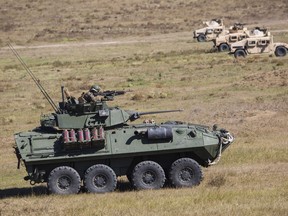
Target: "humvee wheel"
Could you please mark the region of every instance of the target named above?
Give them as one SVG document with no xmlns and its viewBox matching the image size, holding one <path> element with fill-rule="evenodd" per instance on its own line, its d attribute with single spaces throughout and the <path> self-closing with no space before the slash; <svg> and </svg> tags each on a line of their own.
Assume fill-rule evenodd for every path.
<svg viewBox="0 0 288 216">
<path fill-rule="evenodd" d="M 242 58 L 246 57 L 246 54 L 244 50 L 240 49 L 238 50 L 236 50 L 234 54 L 234 55 L 235 58 L 244 57 Z"/>
<path fill-rule="evenodd" d="M 230 48 L 228 44 L 224 43 L 223 43 L 221 44 L 220 44 L 218 48 L 219 52 L 225 52 L 229 51 Z"/>
<path fill-rule="evenodd" d="M 54 169 L 50 172 L 47 183 L 48 191 L 53 194 L 74 194 L 78 193 L 80 189 L 81 179 L 78 173 L 75 169 L 72 168 L 67 166 L 62 166 Z"/>
<path fill-rule="evenodd" d="M 199 165 L 196 161 L 190 158 L 181 158 L 177 160 L 171 165 L 171 167 L 169 175 L 169 179 L 174 187 L 189 187 L 199 185 L 203 178 L 201 167 Z"/>
<path fill-rule="evenodd" d="M 199 36 L 198 34 L 197 41 L 200 42 L 205 42 L 206 40 L 206 36 L 204 34 L 200 34 Z"/>
<path fill-rule="evenodd" d="M 276 47 L 275 51 L 275 55 L 278 57 L 282 57 L 286 56 L 287 52 L 287 49 L 286 48 L 282 46 L 277 46 L 279 47 Z"/>
<path fill-rule="evenodd" d="M 164 184 L 166 179 L 165 177 L 165 173 L 163 169 L 158 163 L 151 161 L 145 161 L 138 163 L 135 167 L 132 173 L 132 180 L 133 186 L 137 189 L 157 189 L 162 188 Z"/>
<path fill-rule="evenodd" d="M 98 164 L 92 166 L 86 170 L 84 178 L 84 186 L 87 191 L 93 193 L 102 193 L 111 192 L 115 190 L 117 183 L 117 178 L 115 173 L 109 166 L 102 164 Z"/>
</svg>

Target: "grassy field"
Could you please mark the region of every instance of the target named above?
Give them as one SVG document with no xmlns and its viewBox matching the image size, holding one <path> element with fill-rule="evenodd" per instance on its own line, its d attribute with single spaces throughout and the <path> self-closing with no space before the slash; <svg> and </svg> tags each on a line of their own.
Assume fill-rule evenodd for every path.
<svg viewBox="0 0 288 216">
<path fill-rule="evenodd" d="M 227 27 L 235 22 L 242 22 L 255 25 L 265 25 L 271 29 L 276 28 L 276 29 L 283 28 L 284 24 L 287 30 L 288 9 L 287 0 L 276 0 L 272 1 L 268 0 L 242 0 L 241 2 L 233 0 L 205 0 L 201 1 L 197 0 L 150 0 L 145 2 L 138 0 L 111 0 L 108 2 L 104 0 L 92 1 L 66 0 L 53 3 L 42 0 L 19 0 L 16 2 L 4 0 L 0 0 L 0 30 L 1 45 L 5 45 L 8 37 L 19 44 L 28 44 L 37 42 L 41 43 L 50 41 L 63 42 L 76 41 L 86 39 L 104 39 L 119 38 L 129 36 L 143 36 L 188 31 L 197 28 L 202 25 L 202 21 L 218 17 L 224 18 Z M 284 22 L 279 23 L 280 20 Z"/>
<path fill-rule="evenodd" d="M 259 23 L 269 20 L 271 30 L 287 29 L 287 3 L 283 1 L 264 1 L 259 4 L 255 1 L 243 1 L 235 13 L 228 10 L 234 1 L 221 8 L 221 1 L 211 1 L 211 6 L 204 7 L 206 1 L 154 1 L 144 4 L 140 1 L 132 0 L 89 3 L 78 1 L 65 1 L 70 7 L 64 7 L 64 0 L 55 11 L 56 5 L 43 1 L 22 1 L 16 4 L 6 1 L 1 4 L 1 42 L 3 46 L 0 50 L 0 122 L 1 126 L 0 137 L 0 215 L 157 215 L 280 215 L 286 215 L 288 211 L 288 134 L 287 130 L 288 114 L 288 57 L 280 58 L 270 55 L 251 55 L 244 59 L 237 60 L 225 53 L 216 53 L 211 50 L 212 43 L 195 43 L 190 32 L 201 24 L 200 20 L 223 15 L 232 23 L 240 18 L 242 22 Z M 118 98 L 109 104 L 132 110 L 149 111 L 168 109 L 185 109 L 180 113 L 155 115 L 149 116 L 159 122 L 167 120 L 177 120 L 209 125 L 217 124 L 231 131 L 237 139 L 223 155 L 220 163 L 213 167 L 203 168 L 204 180 L 200 186 L 187 189 L 178 189 L 166 188 L 154 191 L 135 191 L 124 177 L 119 178 L 117 190 L 113 193 L 98 195 L 84 193 L 68 196 L 46 195 L 46 185 L 31 186 L 22 179 L 26 175 L 24 167 L 17 171 L 17 160 L 13 153 L 13 134 L 20 131 L 30 130 L 39 125 L 39 114 L 53 112 L 35 85 L 17 61 L 10 50 L 4 47 L 8 36 L 15 41 L 15 45 L 30 45 L 26 47 L 19 47 L 18 52 L 29 66 L 55 101 L 61 100 L 60 86 L 65 85 L 74 96 L 78 96 L 96 82 L 105 90 L 130 89 L 134 91 Z M 275 33 L 274 40 L 288 43 L 288 33 Z M 76 28 L 78 34 L 68 34 L 72 25 Z M 252 17 L 255 7 L 263 14 Z M 106 28 L 109 25 L 113 26 L 108 33 Z M 43 35 L 39 34 L 45 29 L 49 29 Z M 265 8 L 271 9 L 272 13 L 268 13 Z M 12 23 L 9 28 L 7 19 Z M 62 20 L 56 25 L 56 19 Z"/>
</svg>

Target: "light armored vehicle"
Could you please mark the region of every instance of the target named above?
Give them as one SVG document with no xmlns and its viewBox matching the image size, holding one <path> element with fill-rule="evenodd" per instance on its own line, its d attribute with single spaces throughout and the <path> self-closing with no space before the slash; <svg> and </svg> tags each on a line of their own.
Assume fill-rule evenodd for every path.
<svg viewBox="0 0 288 216">
<path fill-rule="evenodd" d="M 267 30 L 266 28 L 262 28 L 256 27 L 254 28 L 250 31 L 246 28 L 245 27 L 239 28 L 235 25 L 232 27 L 231 28 L 230 26 L 229 33 L 225 35 L 219 35 L 217 38 L 213 39 L 214 47 L 216 47 L 220 52 L 229 51 L 230 49 L 231 44 L 242 40 L 247 38 L 260 37 L 268 36 L 270 34 Z"/>
<path fill-rule="evenodd" d="M 218 36 L 221 35 L 225 35 L 225 27 L 222 19 L 213 19 L 210 21 L 204 22 L 205 25 L 206 23 L 206 27 L 196 30 L 193 33 L 193 38 L 197 38 L 197 41 L 200 42 L 210 41 L 214 39 Z"/>
<path fill-rule="evenodd" d="M 158 123 L 151 121 L 135 124 L 129 124 L 143 115 L 148 114 L 181 111 L 175 110 L 148 112 L 136 112 L 108 106 L 107 101 L 112 100 L 113 96 L 117 95 L 117 91 L 103 92 L 103 99 L 88 103 L 80 103 L 75 99 L 66 100 L 62 87 L 62 100 L 57 107 L 31 71 L 24 65 L 31 77 L 54 109 L 53 113 L 41 116 L 40 125 L 31 131 L 15 133 L 15 152 L 18 159 L 18 168 L 22 161 L 28 174 L 24 179 L 29 180 L 31 184 L 47 182 L 48 192 L 59 194 L 77 194 L 82 186 L 87 192 L 96 193 L 102 193 L 115 191 L 118 176 L 126 176 L 136 189 L 157 189 L 162 187 L 167 179 L 174 187 L 190 187 L 200 184 L 202 177 L 201 166 L 208 166 L 218 162 L 223 152 L 233 141 L 233 137 L 226 129 L 218 129 L 215 125 L 212 130 L 208 127 L 196 124 L 173 121 Z"/>
<path fill-rule="evenodd" d="M 288 44 L 284 43 L 275 43 L 273 40 L 273 35 L 272 37 L 268 31 L 267 35 L 264 36 L 250 37 L 237 42 L 231 44 L 230 49 L 230 54 L 234 54 L 235 59 L 236 58 L 241 57 L 245 57 L 249 54 L 274 53 L 278 57 L 282 57 L 286 55 L 288 50 Z"/>
</svg>

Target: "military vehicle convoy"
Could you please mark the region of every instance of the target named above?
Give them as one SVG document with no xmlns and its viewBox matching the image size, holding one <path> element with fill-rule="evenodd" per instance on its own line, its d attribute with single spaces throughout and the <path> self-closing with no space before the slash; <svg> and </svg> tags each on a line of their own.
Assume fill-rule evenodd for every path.
<svg viewBox="0 0 288 216">
<path fill-rule="evenodd" d="M 216 38 L 217 36 L 225 34 L 225 27 L 222 19 L 213 19 L 210 21 L 204 22 L 205 25 L 206 23 L 206 27 L 196 30 L 193 33 L 193 38 L 196 38 L 198 42 L 205 42 L 210 41 Z"/>
<path fill-rule="evenodd" d="M 117 176 L 126 176 L 133 186 L 137 189 L 155 189 L 162 188 L 165 182 L 169 181 L 174 187 L 190 187 L 200 184 L 203 177 L 201 166 L 206 167 L 217 163 L 220 159 L 222 154 L 233 141 L 233 137 L 226 129 L 219 129 L 214 125 L 212 130 L 207 126 L 177 121 L 170 121 L 162 123 L 149 122 L 134 124 L 129 123 L 144 115 L 180 111 L 175 110 L 148 112 L 140 112 L 125 110 L 118 107 L 111 107 L 106 103 L 114 98 L 113 91 L 96 101 L 89 103 L 80 103 L 75 98 L 71 100 L 66 98 L 62 87 L 62 100 L 57 107 L 38 80 L 28 68 L 16 51 L 10 47 L 53 108 L 54 112 L 50 114 L 42 115 L 39 126 L 30 131 L 15 133 L 15 153 L 18 159 L 18 169 L 22 161 L 28 174 L 24 179 L 28 181 L 33 185 L 39 183 L 47 182 L 48 192 L 56 194 L 77 194 L 82 187 L 89 193 L 102 193 L 114 191 L 117 185 Z"/>
<path fill-rule="evenodd" d="M 284 43 L 275 43 L 273 40 L 273 36 L 271 36 L 269 32 L 267 35 L 263 36 L 254 37 L 248 38 L 242 40 L 231 44 L 230 48 L 231 46 L 230 54 L 234 54 L 234 57 L 237 58 L 241 57 L 245 57 L 250 54 L 272 53 L 274 52 L 274 54 L 278 57 L 282 57 L 286 55 L 288 50 L 288 44 Z"/>
</svg>

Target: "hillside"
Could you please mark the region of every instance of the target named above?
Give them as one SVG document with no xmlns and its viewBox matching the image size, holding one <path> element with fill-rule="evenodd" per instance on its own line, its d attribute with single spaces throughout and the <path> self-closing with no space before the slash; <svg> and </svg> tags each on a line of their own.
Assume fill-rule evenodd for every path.
<svg viewBox="0 0 288 216">
<path fill-rule="evenodd" d="M 137 0 L 124 0 L 122 1 L 112 0 L 108 2 L 103 0 L 95 1 L 88 1 L 68 0 L 52 3 L 48 1 L 40 0 L 20 0 L 16 3 L 12 1 L 7 1 L 1 0 L 0 13 L 0 37 L 3 45 L 8 37 L 19 44 L 24 44 L 36 42 L 67 41 L 74 41 L 86 39 L 107 39 L 131 36 L 145 36 L 150 35 L 190 31 L 202 25 L 202 21 L 220 17 L 224 19 L 226 25 L 231 25 L 235 22 L 242 22 L 255 25 L 264 25 L 274 29 L 273 21 L 286 21 L 275 27 L 288 29 L 287 23 L 288 15 L 288 6 L 286 0 L 274 0 L 276 1 L 262 0 L 260 4 L 257 0 L 230 1 L 218 0 L 205 0 L 201 1 L 193 0 L 186 1 L 182 0 L 167 1 L 157 0 L 150 0 L 145 2 Z"/>
</svg>

